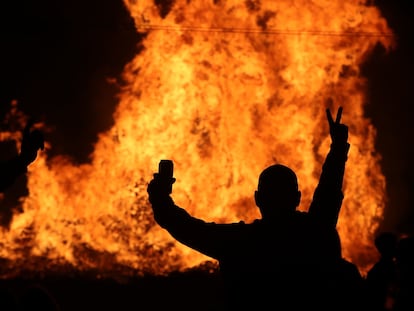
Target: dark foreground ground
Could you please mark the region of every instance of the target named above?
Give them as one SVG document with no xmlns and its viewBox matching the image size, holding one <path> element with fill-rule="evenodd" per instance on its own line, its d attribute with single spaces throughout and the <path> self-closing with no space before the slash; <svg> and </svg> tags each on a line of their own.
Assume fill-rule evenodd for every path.
<svg viewBox="0 0 414 311">
<path fill-rule="evenodd" d="M 176 273 L 166 276 L 144 276 L 121 282 L 111 279 L 72 278 L 57 277 L 50 277 L 39 279 L 24 279 L 2 280 L 0 288 L 3 292 L 14 293 L 18 300 L 22 298 L 27 289 L 34 285 L 39 285 L 48 291 L 56 301 L 61 311 L 81 311 L 86 310 L 90 311 L 97 310 L 103 311 L 108 310 L 195 310 L 199 311 L 208 310 L 223 310 L 222 285 L 216 273 L 194 270 L 187 272 Z M 5 299 L 0 299 L 0 310 L 5 310 Z"/>
</svg>

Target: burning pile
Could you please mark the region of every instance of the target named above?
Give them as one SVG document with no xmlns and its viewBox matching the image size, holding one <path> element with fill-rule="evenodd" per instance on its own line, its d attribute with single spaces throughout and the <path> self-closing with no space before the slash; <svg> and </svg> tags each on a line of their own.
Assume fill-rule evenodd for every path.
<svg viewBox="0 0 414 311">
<path fill-rule="evenodd" d="M 64 155 L 50 159 L 43 155 L 30 166 L 27 186 L 30 194 L 20 199 L 23 212 L 16 212 L 9 227 L 0 232 L 0 255 L 8 264 L 4 277 L 10 277 L 25 269 L 37 271 L 39 258 L 49 265 L 68 266 L 78 271 L 97 271 L 102 274 L 124 271 L 128 274 L 152 273 L 159 274 L 198 265 L 208 258 L 180 245 L 154 223 L 146 194 L 146 186 L 162 157 L 175 161 L 174 200 L 195 216 L 216 222 L 249 221 L 259 216 L 252 200 L 257 178 L 263 168 L 275 162 L 286 164 L 297 172 L 302 193 L 302 211 L 308 208 L 330 141 L 324 108 L 330 107 L 335 112 L 340 105 L 344 107 L 343 122 L 349 125 L 351 148 L 344 181 L 345 198 L 338 225 L 342 239 L 344 256 L 358 264 L 362 270 L 376 259 L 371 236 L 380 222 L 386 201 L 385 182 L 374 145 L 376 129 L 364 115 L 366 80 L 360 73 L 360 66 L 379 42 L 389 49 L 394 42 L 387 25 L 377 8 L 357 0 L 345 1 L 280 1 L 167 1 L 164 6 L 148 1 L 125 1 L 139 32 L 145 33 L 141 52 L 125 66 L 124 75 L 126 86 L 119 92 L 119 103 L 113 115 L 115 123 L 111 129 L 100 134 L 89 164 L 76 165 Z"/>
</svg>

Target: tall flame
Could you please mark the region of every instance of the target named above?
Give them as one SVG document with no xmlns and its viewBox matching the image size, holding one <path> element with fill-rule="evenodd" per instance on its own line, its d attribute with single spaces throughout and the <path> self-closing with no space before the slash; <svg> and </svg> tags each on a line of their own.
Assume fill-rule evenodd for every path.
<svg viewBox="0 0 414 311">
<path fill-rule="evenodd" d="M 381 156 L 374 150 L 376 130 L 364 113 L 367 80 L 360 73 L 360 66 L 378 43 L 390 49 L 393 38 L 378 9 L 359 0 L 237 1 L 171 1 L 166 5 L 156 5 L 160 2 L 123 0 L 135 21 L 137 31 L 145 34 L 140 53 L 126 65 L 124 72 L 125 85 L 120 92 L 112 129 L 100 134 L 89 164 L 75 164 L 65 156 L 47 159 L 44 153 L 29 168 L 28 183 L 29 194 L 21 199 L 23 212 L 15 214 L 9 228 L 1 232 L 0 257 L 9 261 L 6 277 L 17 274 L 23 266 L 36 271 L 38 259 L 45 259 L 49 265 L 68 265 L 80 271 L 95 270 L 102 274 L 123 271 L 130 273 L 163 273 L 197 265 L 209 258 L 179 244 L 155 223 L 147 200 L 146 185 L 162 158 L 174 160 L 176 181 L 173 192 L 174 201 L 197 217 L 216 222 L 250 221 L 259 216 L 253 197 L 258 175 L 265 167 L 275 162 L 284 163 L 297 172 L 302 193 L 301 211 L 308 208 L 330 142 L 325 110 L 328 106 L 335 113 L 339 105 L 344 107 L 343 121 L 349 125 L 351 146 L 345 174 L 344 189 L 345 197 L 338 225 L 345 257 L 355 262 L 363 270 L 376 259 L 371 237 L 381 221 L 386 200 L 385 180 L 379 164 Z"/>
</svg>

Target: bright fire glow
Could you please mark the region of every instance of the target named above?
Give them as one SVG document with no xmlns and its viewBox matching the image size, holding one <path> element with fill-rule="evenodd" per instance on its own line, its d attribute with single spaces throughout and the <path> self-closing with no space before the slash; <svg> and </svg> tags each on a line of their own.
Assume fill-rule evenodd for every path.
<svg viewBox="0 0 414 311">
<path fill-rule="evenodd" d="M 335 115 L 339 106 L 344 106 L 343 121 L 349 125 L 351 147 L 347 164 L 344 185 L 345 198 L 338 225 L 343 244 L 343 255 L 357 264 L 362 270 L 375 259 L 372 236 L 381 219 L 386 200 L 385 180 L 379 164 L 380 158 L 374 147 L 376 130 L 364 114 L 367 80 L 361 75 L 359 66 L 364 62 L 378 43 L 390 48 L 394 42 L 387 24 L 376 7 L 362 4 L 361 0 L 234 1 L 171 1 L 171 7 L 162 7 L 148 1 L 124 1 L 135 21 L 137 30 L 146 34 L 142 51 L 126 65 L 124 72 L 126 86 L 120 92 L 112 129 L 100 134 L 89 164 L 76 165 L 64 156 L 48 159 L 45 152 L 29 167 L 28 184 L 29 194 L 21 199 L 23 212 L 15 213 L 9 228 L 0 231 L 0 258 L 8 262 L 6 277 L 18 274 L 23 269 L 34 271 L 59 266 L 72 267 L 80 271 L 97 271 L 101 274 L 162 273 L 194 266 L 209 258 L 180 245 L 155 223 L 147 200 L 146 185 L 156 170 L 160 159 L 174 159 L 176 183 L 173 194 L 175 202 L 197 217 L 216 222 L 249 221 L 259 216 L 253 200 L 258 174 L 267 166 L 275 162 L 286 164 L 297 172 L 302 193 L 301 210 L 308 208 L 330 141 L 324 108 L 330 107 Z"/>
</svg>

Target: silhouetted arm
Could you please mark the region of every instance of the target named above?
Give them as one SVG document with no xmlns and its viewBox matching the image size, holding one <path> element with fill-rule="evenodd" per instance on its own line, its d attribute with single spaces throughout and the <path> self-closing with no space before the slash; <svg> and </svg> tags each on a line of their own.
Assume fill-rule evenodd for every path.
<svg viewBox="0 0 414 311">
<path fill-rule="evenodd" d="M 31 129 L 34 123 L 33 120 L 30 120 L 25 127 L 23 131 L 23 136 L 22 140 L 21 149 L 19 156 L 20 159 L 26 167 L 33 162 L 34 162 L 37 157 L 38 151 L 44 149 L 44 137 L 42 132 L 38 129 L 32 130 Z"/>
<path fill-rule="evenodd" d="M 19 156 L 16 156 L 16 157 L 0 163 L 0 192 L 3 192 L 14 183 L 17 178 L 18 177 L 26 173 L 27 172 L 27 168 Z"/>
<path fill-rule="evenodd" d="M 218 259 L 223 249 L 231 243 L 235 234 L 234 226 L 241 226 L 243 223 L 225 224 L 217 224 L 213 222 L 207 222 L 192 216 L 185 210 L 175 204 L 169 193 L 171 186 L 167 182 L 160 179 L 154 173 L 154 177 L 149 184 L 147 190 L 149 196 L 149 200 L 154 214 L 154 218 L 159 225 L 166 230 L 178 241 L 183 244 L 204 254 L 213 258 Z"/>
<path fill-rule="evenodd" d="M 38 150 L 40 149 L 44 150 L 44 141 L 43 134 L 39 130 L 35 130 L 31 131 L 32 124 L 34 123 L 30 120 L 22 132 L 23 136 L 20 153 L 15 157 L 4 162 L 0 163 L 0 192 L 2 192 L 13 184 L 17 178 L 27 172 L 27 166 L 33 162 L 36 159 Z"/>
<path fill-rule="evenodd" d="M 329 152 L 323 165 L 319 182 L 315 190 L 312 202 L 309 209 L 309 213 L 313 215 L 323 222 L 331 225 L 336 226 L 343 199 L 343 190 L 342 192 L 344 174 L 349 148 L 350 146 L 348 142 L 348 127 L 345 125 L 340 123 L 342 112 L 342 107 L 340 107 L 335 121 L 334 122 L 329 109 L 326 110 L 330 131 L 331 140 L 332 140 Z"/>
</svg>

